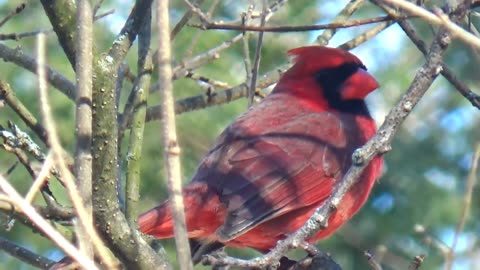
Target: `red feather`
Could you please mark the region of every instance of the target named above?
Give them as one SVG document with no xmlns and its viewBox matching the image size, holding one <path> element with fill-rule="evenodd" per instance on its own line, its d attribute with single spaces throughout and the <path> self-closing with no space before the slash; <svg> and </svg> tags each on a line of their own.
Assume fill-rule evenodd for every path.
<svg viewBox="0 0 480 270">
<path fill-rule="evenodd" d="M 328 198 L 336 182 L 340 181 L 351 164 L 351 153 L 373 136 L 376 130 L 374 122 L 370 116 L 363 100 L 366 95 L 379 86 L 374 78 L 365 71 L 365 67 L 357 57 L 345 51 L 324 47 L 313 46 L 294 49 L 288 53 L 295 56 L 295 65 L 284 74 L 271 94 L 259 104 L 252 107 L 235 121 L 220 135 L 215 144 L 201 162 L 191 182 L 184 189 L 187 225 L 190 238 L 206 241 L 217 241 L 229 246 L 250 247 L 263 251 L 271 249 L 277 242 L 303 225 L 316 208 Z M 355 214 L 365 202 L 375 181 L 381 172 L 382 158 L 375 158 L 367 167 L 359 180 L 346 195 L 333 215 L 329 219 L 328 227 L 315 235 L 308 241 L 315 242 L 330 235 Z M 145 213 L 139 217 L 140 231 L 161 238 L 173 237 L 173 223 L 167 202 Z"/>
</svg>

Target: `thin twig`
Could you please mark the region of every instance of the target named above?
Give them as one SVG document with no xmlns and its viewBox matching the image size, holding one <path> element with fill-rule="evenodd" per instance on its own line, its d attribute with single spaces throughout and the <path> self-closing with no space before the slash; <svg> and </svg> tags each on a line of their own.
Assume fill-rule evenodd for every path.
<svg viewBox="0 0 480 270">
<path fill-rule="evenodd" d="M 101 19 L 107 16 L 114 14 L 116 10 L 114 9 L 110 9 L 112 10 L 109 10 L 103 13 L 96 15 L 93 17 L 93 21 L 95 21 L 96 23 L 96 21 Z"/>
<path fill-rule="evenodd" d="M 212 87 L 219 87 L 223 89 L 227 89 L 231 87 L 225 82 L 208 78 L 204 76 L 196 74 L 197 73 L 192 72 L 188 72 L 186 76 L 185 77 L 190 79 L 195 80 L 200 87 L 209 89 L 211 90 L 207 90 L 213 95 Z"/>
<path fill-rule="evenodd" d="M 420 269 L 421 265 L 422 265 L 425 258 L 425 255 L 421 254 L 423 255 L 419 255 L 415 256 L 408 268 L 408 270 L 416 270 Z"/>
<path fill-rule="evenodd" d="M 46 145 L 47 141 L 47 133 L 45 129 L 21 101 L 16 97 L 15 93 L 11 90 L 10 85 L 3 80 L 0 80 L 0 99 L 4 100 L 15 112 L 40 138 Z"/>
<path fill-rule="evenodd" d="M 40 30 L 25 32 L 19 33 L 1 34 L 0 35 L 0 40 L 17 40 L 17 41 L 23 38 L 35 36 L 39 34 L 40 33 L 48 34 L 53 33 L 53 30 L 51 29 L 47 29 L 49 30 Z"/>
<path fill-rule="evenodd" d="M 225 51 L 223 50 L 230 48 L 234 44 L 239 41 L 240 41 L 242 36 L 239 34 L 231 39 L 223 42 L 216 47 L 212 48 L 205 52 L 192 57 L 186 60 L 182 61 L 182 63 L 178 65 L 173 68 L 173 74 L 172 78 L 175 80 L 184 76 L 191 70 L 196 69 L 209 63 L 214 60 L 218 59 L 220 56 L 220 52 Z M 155 85 L 153 88 L 154 89 L 158 88 Z"/>
<path fill-rule="evenodd" d="M 350 16 L 362 6 L 365 1 L 366 0 L 350 0 L 350 2 L 346 5 L 345 6 L 332 21 L 332 22 L 337 23 L 342 23 L 346 21 Z M 331 39 L 335 34 L 337 32 L 338 28 L 330 28 L 332 29 L 327 29 L 320 35 L 316 38 L 316 43 L 320 45 L 327 45 Z"/>
<path fill-rule="evenodd" d="M 211 23 L 210 22 L 209 16 L 202 12 L 202 10 L 188 0 L 184 0 L 184 1 L 193 13 L 197 15 L 199 17 L 203 24 L 207 25 Z"/>
<path fill-rule="evenodd" d="M 190 25 L 194 27 L 204 28 L 210 30 L 216 29 L 217 30 L 228 30 L 241 31 L 264 32 L 301 32 L 318 30 L 331 29 L 347 28 L 359 26 L 368 24 L 384 22 L 394 20 L 405 20 L 413 17 L 405 17 L 393 19 L 389 16 L 380 16 L 382 17 L 377 17 L 366 19 L 335 23 L 323 24 L 316 25 L 294 26 L 276 26 L 272 27 L 266 26 L 263 27 L 250 25 L 236 25 L 217 23 L 213 23 L 205 26 L 201 25 Z"/>
<path fill-rule="evenodd" d="M 17 125 L 10 121 L 8 121 L 8 126 L 11 131 L 7 130 L 0 126 L 0 135 L 4 140 L 4 145 L 7 145 L 13 149 L 19 150 L 14 152 L 22 163 L 28 168 L 33 166 L 30 166 L 30 162 L 27 157 L 23 158 L 19 156 L 24 153 L 17 152 L 22 150 L 33 156 L 37 161 L 42 162 L 46 160 L 47 155 L 44 154 L 39 146 L 36 142 L 32 140 L 28 134 L 20 129 Z M 62 177 L 59 172 L 55 167 L 52 167 L 50 173 L 56 177 L 63 185 L 62 181 Z M 71 161 L 71 158 L 65 154 L 64 157 L 67 161 L 67 162 Z M 34 179 L 37 177 L 35 173 L 30 173 Z M 49 141 L 45 141 L 46 144 L 49 145 Z M 25 161 L 21 160 L 24 159 Z"/>
<path fill-rule="evenodd" d="M 267 21 L 277 12 L 284 6 L 288 3 L 288 0 L 276 0 L 274 1 L 269 1 L 270 3 L 269 7 L 267 8 L 266 19 Z M 261 12 L 253 12 L 249 15 L 252 20 L 256 20 L 260 18 L 264 14 Z M 234 25 L 242 24 L 242 20 L 241 18 L 230 22 L 229 24 Z"/>
<path fill-rule="evenodd" d="M 45 175 L 46 172 L 42 171 L 47 167 L 43 167 L 39 174 L 34 167 L 31 161 L 23 151 L 18 148 L 12 147 L 6 144 L 2 144 L 1 146 L 5 151 L 10 152 L 15 154 L 18 160 L 25 168 L 32 178 L 32 179 L 36 179 L 29 192 L 27 195 L 29 202 L 33 197 L 35 192 L 40 188 L 42 196 L 47 206 L 47 212 L 49 216 L 63 216 L 68 215 L 72 217 L 70 209 L 59 204 L 54 197 L 48 185 L 49 174 Z"/>
<path fill-rule="evenodd" d="M 441 26 L 444 26 L 450 32 L 453 37 L 457 37 L 459 38 L 468 44 L 474 46 L 478 49 L 480 49 L 480 39 L 474 35 L 459 26 L 448 18 L 449 17 L 440 10 L 436 10 L 437 14 L 431 12 L 410 2 L 402 0 L 381 0 L 381 2 L 389 3 L 411 14 L 411 15 L 420 17 L 431 23 Z"/>
<path fill-rule="evenodd" d="M 455 253 L 456 246 L 460 235 L 464 227 L 469 215 L 472 201 L 473 190 L 475 185 L 479 159 L 480 157 L 480 144 L 477 144 L 474 153 L 472 160 L 470 172 L 469 172 L 466 183 L 465 192 L 463 199 L 463 204 L 460 218 L 456 228 L 454 236 L 451 247 L 447 255 L 447 259 L 445 263 L 445 269 L 448 270 L 452 269 Z"/>
<path fill-rule="evenodd" d="M 188 22 L 191 18 L 194 13 L 193 12 L 190 8 L 183 16 L 180 20 L 174 27 L 171 32 L 170 36 L 171 40 L 174 40 L 176 36 L 181 30 Z M 197 5 L 201 5 L 204 1 L 205 0 L 197 0 L 195 4 Z"/>
<path fill-rule="evenodd" d="M 364 253 L 365 257 L 366 257 L 369 264 L 372 268 L 374 270 L 381 270 L 383 269 L 381 265 L 377 261 L 374 256 L 370 251 L 366 250 Z"/>
<path fill-rule="evenodd" d="M 480 96 L 472 91 L 463 81 L 459 80 L 452 70 L 444 63 L 442 63 L 442 69 L 441 73 L 443 77 L 449 81 L 472 105 L 479 109 L 480 109 Z M 416 32 L 413 27 L 411 23 L 407 21 L 399 21 L 398 23 L 402 29 L 421 52 L 426 56 L 427 54 L 427 47 L 421 38 Z M 388 6 L 378 3 L 378 0 L 370 0 L 378 5 L 387 12 L 391 16 L 395 17 L 400 15 L 396 10 L 388 7 Z"/>
<path fill-rule="evenodd" d="M 92 10 L 93 15 L 96 15 L 103 4 L 104 0 L 99 0 L 95 6 L 93 8 L 93 12 Z"/>
<path fill-rule="evenodd" d="M 212 94 L 207 93 L 178 100 L 175 103 L 175 113 L 178 114 L 184 113 L 222 104 L 226 104 L 247 96 L 249 86 L 245 83 L 243 83 L 228 89 L 216 92 Z M 256 88 L 265 88 L 277 82 L 281 74 L 285 71 L 286 67 L 285 66 L 271 72 L 261 78 L 258 82 Z M 162 106 L 152 106 L 147 109 L 146 121 L 158 120 L 162 119 Z"/>
<path fill-rule="evenodd" d="M 243 35 L 239 34 L 229 40 L 223 42 L 217 46 L 205 52 L 195 56 L 189 59 L 184 61 L 175 67 L 173 69 L 173 74 L 172 79 L 175 80 L 185 76 L 192 70 L 201 67 L 214 60 L 219 58 L 221 52 L 226 49 L 231 47 L 232 45 L 241 40 L 242 36 Z M 151 86 L 150 93 L 157 92 L 160 88 L 160 84 L 156 84 Z M 158 51 L 157 51 L 153 57 L 157 56 Z M 158 60 L 152 59 L 156 62 Z"/>
<path fill-rule="evenodd" d="M 420 236 L 423 243 L 434 248 L 446 259 L 450 251 L 450 247 L 444 242 L 427 230 L 425 226 L 421 224 L 415 224 L 414 227 L 414 232 Z"/>
<path fill-rule="evenodd" d="M 183 55 L 183 59 L 192 55 L 195 48 L 198 47 L 197 45 L 201 37 L 204 35 L 205 31 L 202 29 L 197 29 L 197 31 L 191 40 L 191 42 L 188 48 Z M 220 1 L 221 0 L 214 0 L 209 9 L 207 12 L 206 16 L 211 17 L 211 16 L 215 10 Z M 198 3 L 200 2 L 199 0 Z"/>
<path fill-rule="evenodd" d="M 50 175 L 50 171 L 53 167 L 53 163 L 51 155 L 48 155 L 44 162 L 40 171 L 36 177 L 34 181 L 34 182 L 25 196 L 25 200 L 30 203 L 32 203 L 35 195 L 45 184 L 48 180 Z"/>
<path fill-rule="evenodd" d="M 249 44 L 251 33 L 247 31 L 242 31 L 242 40 L 244 57 L 244 64 L 246 76 L 245 81 L 250 86 L 247 93 L 248 101 L 248 106 L 250 106 L 253 101 L 254 93 L 255 90 L 251 89 L 252 81 L 252 67 L 250 53 L 250 44 Z M 254 7 L 253 5 L 249 5 L 246 11 L 242 15 L 242 25 L 249 25 L 251 20 L 251 14 L 253 11 Z"/>
<path fill-rule="evenodd" d="M 16 15 L 20 14 L 24 9 L 26 6 L 26 4 L 24 3 L 22 3 L 19 5 L 12 11 L 0 21 L 0 27 L 1 27 L 9 20 Z"/>
<path fill-rule="evenodd" d="M 180 161 L 180 148 L 178 144 L 175 123 L 175 117 L 172 80 L 171 54 L 169 26 L 169 14 L 168 1 L 157 1 L 157 16 L 158 42 L 159 46 L 158 55 L 158 79 L 161 83 L 163 104 L 163 125 L 162 129 L 163 137 L 163 143 L 165 150 L 165 164 L 167 175 L 167 183 L 170 195 L 170 208 L 172 213 L 174 224 L 174 233 L 176 245 L 177 259 L 181 270 L 193 270 L 187 229 L 185 220 L 184 205 L 182 191 L 182 185 Z"/>
<path fill-rule="evenodd" d="M 42 231 L 53 241 L 66 253 L 71 257 L 76 260 L 79 264 L 87 269 L 98 270 L 97 266 L 95 265 L 93 261 L 88 258 L 67 240 L 46 220 L 41 216 L 37 212 L 27 201 L 25 201 L 2 175 L 0 175 L 0 188 L 14 201 L 21 210 L 36 226 L 36 227 Z"/>
<path fill-rule="evenodd" d="M 358 46 L 375 37 L 382 31 L 394 24 L 393 20 L 388 22 L 385 22 L 377 25 L 352 39 L 351 40 L 344 43 L 338 47 L 345 50 L 349 50 Z"/>
<path fill-rule="evenodd" d="M 250 83 L 248 98 L 248 102 L 249 106 L 253 105 L 255 93 L 256 91 L 255 87 L 259 70 L 261 57 L 261 51 L 263 40 L 264 32 L 259 32 L 257 41 L 254 61 Z M 260 27 L 264 27 L 268 10 L 267 8 L 268 2 L 265 0 L 263 0 L 263 6 Z"/>
</svg>

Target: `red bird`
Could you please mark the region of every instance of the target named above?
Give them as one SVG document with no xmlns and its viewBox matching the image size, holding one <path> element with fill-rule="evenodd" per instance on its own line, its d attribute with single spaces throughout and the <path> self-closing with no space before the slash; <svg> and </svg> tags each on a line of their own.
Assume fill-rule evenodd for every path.
<svg viewBox="0 0 480 270">
<path fill-rule="evenodd" d="M 352 153 L 374 135 L 376 128 L 364 101 L 367 95 L 378 87 L 376 80 L 366 72 L 366 68 L 356 56 L 339 49 L 315 46 L 292 49 L 288 53 L 295 57 L 295 64 L 282 77 L 270 95 L 239 117 L 220 135 L 215 144 L 201 162 L 192 180 L 183 190 L 187 225 L 189 238 L 205 243 L 219 242 L 224 245 L 238 247 L 249 247 L 265 252 L 275 246 L 277 242 L 301 227 L 311 215 L 330 195 L 335 184 L 340 181 L 350 166 Z M 375 181 L 381 172 L 383 161 L 378 156 L 368 165 L 358 181 L 345 196 L 335 213 L 330 217 L 327 228 L 307 240 L 313 243 L 330 235 L 353 216 L 365 203 Z M 167 200 L 160 205 L 139 216 L 139 226 L 141 231 L 159 238 L 173 238 L 173 222 Z"/>
</svg>

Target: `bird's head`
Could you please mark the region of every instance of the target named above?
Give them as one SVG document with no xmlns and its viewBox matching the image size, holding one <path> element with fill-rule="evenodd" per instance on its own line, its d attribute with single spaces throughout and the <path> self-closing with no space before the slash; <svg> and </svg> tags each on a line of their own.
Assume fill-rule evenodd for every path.
<svg viewBox="0 0 480 270">
<path fill-rule="evenodd" d="M 325 106 L 333 109 L 344 110 L 349 110 L 352 104 L 361 101 L 371 92 L 378 88 L 378 82 L 366 70 L 366 68 L 360 60 L 354 55 L 346 51 L 339 49 L 320 46 L 308 46 L 290 50 L 288 54 L 294 57 L 294 65 L 283 75 L 274 91 L 281 92 L 291 92 L 297 96 L 307 99 L 313 104 L 320 107 Z"/>
</svg>

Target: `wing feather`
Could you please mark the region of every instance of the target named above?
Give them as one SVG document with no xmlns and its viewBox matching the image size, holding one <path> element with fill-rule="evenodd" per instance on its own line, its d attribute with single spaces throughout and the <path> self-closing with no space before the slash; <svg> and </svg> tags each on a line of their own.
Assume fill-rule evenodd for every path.
<svg viewBox="0 0 480 270">
<path fill-rule="evenodd" d="M 326 112 L 308 114 L 286 121 L 268 129 L 255 129 L 254 123 L 243 121 L 236 122 L 226 130 L 215 148 L 207 154 L 197 171 L 193 181 L 206 181 L 211 189 L 215 191 L 227 208 L 227 216 L 223 225 L 216 231 L 220 241 L 227 241 L 247 231 L 257 225 L 294 210 L 325 200 L 331 192 L 334 183 L 342 176 L 350 161 L 349 155 L 359 142 L 351 142 L 339 116 Z"/>
</svg>

